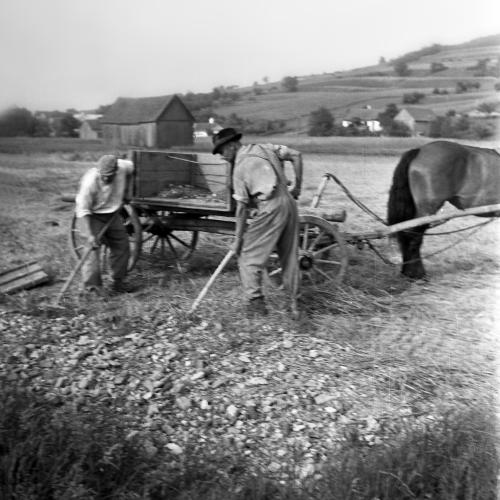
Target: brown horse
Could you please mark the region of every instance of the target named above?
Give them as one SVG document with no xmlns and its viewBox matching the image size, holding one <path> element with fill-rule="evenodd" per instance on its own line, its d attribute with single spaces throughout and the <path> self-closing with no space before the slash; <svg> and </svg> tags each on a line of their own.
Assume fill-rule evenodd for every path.
<svg viewBox="0 0 500 500">
<path fill-rule="evenodd" d="M 389 194 L 388 209 L 388 224 L 391 225 L 411 219 L 435 214 L 447 201 L 459 209 L 463 209 L 500 203 L 500 156 L 495 150 L 462 145 L 447 141 L 436 141 L 404 153 L 395 169 Z M 426 276 L 420 253 L 424 233 L 430 226 L 424 225 L 397 233 L 397 237 L 403 260 L 402 273 L 410 278 L 418 279 Z M 497 213 L 486 216 L 500 215 Z"/>
</svg>

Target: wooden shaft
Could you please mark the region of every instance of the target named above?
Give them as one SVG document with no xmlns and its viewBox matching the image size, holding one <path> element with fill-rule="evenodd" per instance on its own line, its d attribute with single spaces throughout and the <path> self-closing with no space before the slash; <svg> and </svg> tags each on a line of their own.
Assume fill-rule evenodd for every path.
<svg viewBox="0 0 500 500">
<path fill-rule="evenodd" d="M 201 301 L 205 296 L 212 285 L 218 276 L 220 274 L 234 254 L 234 252 L 231 248 L 226 255 L 220 263 L 198 296 L 193 303 L 189 311 L 189 314 L 193 313 L 198 306 Z"/>
<path fill-rule="evenodd" d="M 470 208 L 463 210 L 451 212 L 445 215 L 443 214 L 439 214 L 412 219 L 389 226 L 388 227 L 374 232 L 366 233 L 357 236 L 370 239 L 382 238 L 396 233 L 402 231 L 413 229 L 423 225 L 431 224 L 435 222 L 445 222 L 452 219 L 462 217 L 476 215 L 486 215 L 492 213 L 491 217 L 500 217 L 500 204 L 495 204 Z"/>
<path fill-rule="evenodd" d="M 310 208 L 317 208 L 321 199 L 322 194 L 330 177 L 329 176 L 325 174 L 322 179 L 317 191 L 313 197 Z"/>
</svg>

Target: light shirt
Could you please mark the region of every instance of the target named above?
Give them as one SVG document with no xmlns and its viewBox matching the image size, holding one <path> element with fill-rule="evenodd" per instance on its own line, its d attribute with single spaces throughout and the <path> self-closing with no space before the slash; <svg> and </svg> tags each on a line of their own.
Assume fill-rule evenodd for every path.
<svg viewBox="0 0 500 500">
<path fill-rule="evenodd" d="M 264 201 L 270 199 L 273 195 L 278 183 L 278 179 L 271 162 L 283 168 L 282 162 L 292 159 L 292 153 L 288 147 L 280 145 L 268 144 L 251 144 L 243 145 L 238 151 L 235 160 L 235 166 L 233 172 L 233 198 L 238 201 L 248 204 L 252 200 Z"/>
<path fill-rule="evenodd" d="M 79 190 L 75 200 L 76 204 L 75 212 L 77 217 L 83 217 L 87 215 L 112 213 L 116 211 L 122 203 L 126 187 L 127 175 L 132 173 L 134 170 L 133 162 L 129 160 L 117 159 L 118 168 L 113 181 L 109 184 L 103 183 L 100 177 L 99 172 L 97 167 L 89 169 L 84 175 L 81 180 Z"/>
</svg>

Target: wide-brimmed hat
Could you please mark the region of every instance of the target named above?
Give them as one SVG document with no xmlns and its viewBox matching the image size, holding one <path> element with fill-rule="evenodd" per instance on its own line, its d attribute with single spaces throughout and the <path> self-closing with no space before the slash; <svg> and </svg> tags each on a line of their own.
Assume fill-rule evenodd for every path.
<svg viewBox="0 0 500 500">
<path fill-rule="evenodd" d="M 97 167 L 100 174 L 104 176 L 113 175 L 116 171 L 118 169 L 117 158 L 115 155 L 104 155 L 97 161 Z"/>
<path fill-rule="evenodd" d="M 219 153 L 221 147 L 225 144 L 232 141 L 238 141 L 242 138 L 242 134 L 237 132 L 234 128 L 225 128 L 221 130 L 213 136 L 213 142 L 214 146 L 212 151 L 214 155 Z"/>
</svg>

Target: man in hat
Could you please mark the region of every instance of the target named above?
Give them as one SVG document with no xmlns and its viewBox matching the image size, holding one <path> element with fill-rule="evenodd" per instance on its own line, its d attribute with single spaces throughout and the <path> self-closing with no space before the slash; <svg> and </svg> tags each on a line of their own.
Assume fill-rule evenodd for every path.
<svg viewBox="0 0 500 500">
<path fill-rule="evenodd" d="M 299 280 L 298 257 L 298 213 L 296 201 L 301 191 L 303 165 L 301 153 L 285 146 L 269 144 L 255 144 L 243 145 L 240 141 L 242 134 L 231 128 L 225 128 L 213 136 L 213 154 L 219 154 L 232 165 L 233 196 L 236 201 L 236 227 L 233 248 L 237 256 L 241 280 L 247 300 L 247 315 L 251 317 L 257 314 L 266 315 L 267 309 L 262 290 L 262 275 L 271 253 L 277 249 L 282 270 L 283 284 L 290 294 L 291 300 L 291 313 L 298 318 L 297 299 Z M 291 161 L 295 175 L 294 184 L 289 188 L 284 169 L 284 161 Z M 247 223 L 250 209 L 256 209 L 256 215 Z"/>
<path fill-rule="evenodd" d="M 126 191 L 128 180 L 134 169 L 132 161 L 118 158 L 113 155 L 104 155 L 98 161 L 96 166 L 88 170 L 81 179 L 79 190 L 76 197 L 76 216 L 80 219 L 84 232 L 88 238 L 88 242 L 94 249 L 82 266 L 82 273 L 84 288 L 89 291 L 102 292 L 102 281 L 99 258 L 99 243 L 105 243 L 110 249 L 110 264 L 113 280 L 111 290 L 116 293 L 129 292 L 130 288 L 124 281 L 127 271 L 129 256 L 129 243 L 128 236 L 121 214 L 113 217 L 122 204 Z M 103 242 L 96 241 L 98 233 L 110 222 L 103 236 Z"/>
</svg>

